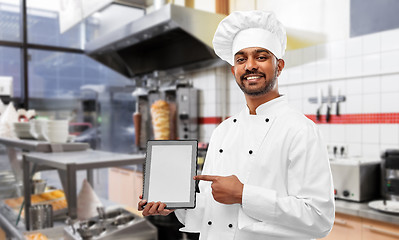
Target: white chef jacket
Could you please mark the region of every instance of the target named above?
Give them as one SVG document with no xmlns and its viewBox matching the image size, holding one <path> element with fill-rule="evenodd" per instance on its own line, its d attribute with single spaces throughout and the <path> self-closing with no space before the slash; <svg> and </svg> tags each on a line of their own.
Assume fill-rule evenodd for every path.
<svg viewBox="0 0 399 240">
<path fill-rule="evenodd" d="M 216 202 L 212 195 L 211 182 L 199 181 L 200 192 L 197 196 L 197 205 L 195 209 L 175 211 L 176 216 L 186 226 L 180 231 L 191 232 L 200 232 L 200 240 L 213 240 L 302 239 L 322 238 L 330 232 L 333 224 L 335 212 L 332 179 L 326 147 L 315 124 L 301 113 L 288 105 L 286 97 L 281 96 L 259 106 L 256 110 L 256 115 L 250 115 L 248 108 L 222 122 L 214 131 L 211 138 L 202 174 L 223 176 L 236 175 L 244 185 L 242 203 L 229 205 Z"/>
</svg>

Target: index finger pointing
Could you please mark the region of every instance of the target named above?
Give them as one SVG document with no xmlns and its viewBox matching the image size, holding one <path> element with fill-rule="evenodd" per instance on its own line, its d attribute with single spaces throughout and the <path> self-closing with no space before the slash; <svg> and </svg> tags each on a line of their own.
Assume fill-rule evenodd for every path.
<svg viewBox="0 0 399 240">
<path fill-rule="evenodd" d="M 199 180 L 208 181 L 212 181 L 212 182 L 216 180 L 217 180 L 218 176 L 210 175 L 198 175 L 194 177 L 194 180 Z"/>
</svg>

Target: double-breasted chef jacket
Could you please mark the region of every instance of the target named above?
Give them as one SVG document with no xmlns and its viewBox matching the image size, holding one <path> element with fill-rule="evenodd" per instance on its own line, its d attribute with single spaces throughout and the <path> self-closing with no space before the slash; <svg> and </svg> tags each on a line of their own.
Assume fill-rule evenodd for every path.
<svg viewBox="0 0 399 240">
<path fill-rule="evenodd" d="M 200 239 L 214 240 L 303 239 L 321 238 L 328 234 L 332 227 L 335 213 L 332 179 L 329 163 L 327 149 L 315 124 L 301 113 L 289 106 L 285 96 L 281 96 L 259 106 L 256 110 L 256 115 L 250 115 L 248 108 L 222 122 L 214 131 L 211 138 L 202 174 L 223 176 L 236 175 L 244 185 L 242 200 L 242 204 L 222 204 L 214 200 L 212 195 L 211 182 L 200 181 L 200 191 L 197 195 L 197 201 L 196 208 L 187 210 L 175 210 L 176 217 L 186 226 L 179 230 L 186 232 L 200 232 Z"/>
</svg>

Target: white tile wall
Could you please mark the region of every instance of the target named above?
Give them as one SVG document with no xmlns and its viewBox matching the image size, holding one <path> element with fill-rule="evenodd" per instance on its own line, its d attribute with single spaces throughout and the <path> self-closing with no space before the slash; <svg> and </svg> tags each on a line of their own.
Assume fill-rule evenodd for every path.
<svg viewBox="0 0 399 240">
<path fill-rule="evenodd" d="M 346 142 L 350 144 L 361 143 L 362 141 L 363 136 L 362 135 L 362 126 L 359 124 L 351 124 L 346 130 L 346 134 L 345 139 L 346 137 Z"/>
<path fill-rule="evenodd" d="M 398 107 L 399 109 L 399 93 L 397 92 L 388 92 L 390 93 L 385 93 L 381 95 L 381 112 L 387 113 L 398 112 L 399 112 Z"/>
<path fill-rule="evenodd" d="M 330 62 L 331 66 L 330 68 L 331 74 L 331 78 L 342 78 L 346 76 L 346 70 L 347 66 L 346 61 L 347 63 L 346 59 L 338 59 L 340 60 L 332 61 Z"/>
<path fill-rule="evenodd" d="M 325 97 L 328 92 L 328 84 L 333 87 L 333 95 L 337 95 L 339 88 L 341 94 L 346 96 L 346 101 L 340 104 L 341 114 L 373 113 L 399 113 L 399 28 L 374 34 L 349 39 L 345 41 L 332 42 L 306 48 L 288 51 L 284 59 L 286 63 L 285 69 L 279 79 L 279 89 L 281 94 L 286 94 L 292 105 L 307 114 L 315 115 L 317 105 L 309 103 L 309 98 L 317 96 L 318 89 L 322 89 Z M 389 148 L 399 148 L 399 124 L 320 124 L 319 127 L 327 144 L 340 144 L 348 146 L 348 156 L 379 157 L 382 150 Z M 205 117 L 213 117 L 230 116 L 240 111 L 245 105 L 245 98 L 230 72 L 229 66 L 225 66 L 193 74 L 191 77 L 195 87 L 201 89 L 200 100 L 200 116 Z M 200 126 L 200 141 L 208 141 L 217 124 L 206 124 Z M 324 115 L 327 107 L 324 105 L 322 111 Z M 333 105 L 334 114 L 336 105 Z"/>
<path fill-rule="evenodd" d="M 399 31 L 395 30 L 389 30 L 391 31 L 387 31 L 381 32 L 381 51 L 385 51 L 398 50 L 399 48 Z"/>
<path fill-rule="evenodd" d="M 362 99 L 362 113 L 379 113 L 381 112 L 380 95 L 379 93 L 374 94 L 374 93 L 372 94 L 365 94 L 361 95 Z"/>
<path fill-rule="evenodd" d="M 393 51 L 383 52 L 381 54 L 381 73 L 392 73 L 399 72 L 399 50 L 391 50 Z M 399 42 L 397 42 L 397 45 L 399 45 Z"/>
<path fill-rule="evenodd" d="M 354 38 L 347 40 L 345 46 L 346 44 L 346 55 L 349 59 L 349 57 L 353 57 L 360 56 L 362 53 L 362 48 L 363 44 L 362 37 L 358 37 Z"/>
<path fill-rule="evenodd" d="M 399 80 L 399 74 L 393 74 L 391 75 L 387 75 L 381 76 L 381 80 L 380 78 L 381 84 L 381 93 L 394 92 L 399 92 L 399 83 L 398 78 Z"/>
<path fill-rule="evenodd" d="M 308 98 L 317 96 L 317 90 L 309 86 L 312 85 L 323 90 L 323 95 L 327 94 L 328 84 L 332 84 L 334 95 L 338 93 L 338 88 L 346 97 L 346 102 L 340 104 L 341 114 L 374 113 L 399 113 L 399 29 L 349 39 L 346 41 L 334 42 L 316 46 L 317 64 L 310 61 L 303 61 L 303 64 L 296 64 L 295 67 L 288 66 L 285 70 L 289 79 L 281 87 L 288 90 L 288 95 L 292 93 L 291 85 L 292 81 L 291 77 L 294 72 L 303 74 L 303 78 L 296 78 L 296 85 L 302 81 L 303 90 L 303 113 L 308 114 L 315 114 L 317 105 L 308 103 Z M 329 144 L 341 143 L 348 145 L 349 155 L 370 156 L 378 157 L 381 151 L 389 147 L 399 148 L 399 124 L 352 124 L 348 125 L 332 124 L 321 124 L 319 127 Z M 313 48 L 306 48 L 294 53 L 286 52 L 292 62 L 293 56 L 303 54 L 303 59 L 311 59 L 314 54 Z M 296 96 L 294 105 L 298 105 L 297 100 Z M 329 61 L 329 68 L 324 64 Z M 323 114 L 326 108 L 322 108 Z"/>
<path fill-rule="evenodd" d="M 380 64 L 380 53 L 376 53 L 372 54 L 363 56 L 362 61 L 363 59 L 362 66 L 363 70 L 362 71 L 362 75 L 366 75 L 379 74 L 381 69 Z"/>
<path fill-rule="evenodd" d="M 362 142 L 368 144 L 378 144 L 380 141 L 380 135 L 379 133 L 380 129 L 380 125 L 378 124 L 362 124 Z"/>
<path fill-rule="evenodd" d="M 362 51 L 364 55 L 369 54 L 375 53 L 379 53 L 381 48 L 380 39 L 381 34 L 379 33 L 374 33 L 376 34 L 372 34 L 363 36 L 363 38 Z"/>
<path fill-rule="evenodd" d="M 352 57 L 348 57 L 346 60 L 346 77 L 351 77 L 360 76 L 362 73 L 362 57 L 360 56 L 354 56 Z"/>
<path fill-rule="evenodd" d="M 399 128 L 398 124 L 381 124 L 380 129 L 380 143 L 383 144 L 389 144 L 399 146 Z"/>
<path fill-rule="evenodd" d="M 371 76 L 369 77 L 364 77 L 362 80 L 363 94 L 378 93 L 380 93 L 381 90 L 380 89 L 381 82 L 380 81 L 380 76 Z"/>
</svg>

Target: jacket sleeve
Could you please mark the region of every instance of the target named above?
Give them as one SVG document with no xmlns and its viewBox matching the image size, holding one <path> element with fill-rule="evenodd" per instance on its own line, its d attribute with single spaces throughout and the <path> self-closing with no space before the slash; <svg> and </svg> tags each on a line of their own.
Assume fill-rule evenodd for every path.
<svg viewBox="0 0 399 240">
<path fill-rule="evenodd" d="M 332 178 L 328 158 L 327 150 L 316 127 L 311 124 L 297 132 L 289 145 L 287 179 L 287 194 L 280 197 L 274 189 L 267 189 L 257 186 L 245 184 L 243 190 L 242 211 L 239 223 L 240 228 L 248 227 L 255 231 L 278 237 L 315 238 L 321 238 L 327 235 L 330 231 L 333 225 L 335 209 L 334 202 Z"/>
</svg>

